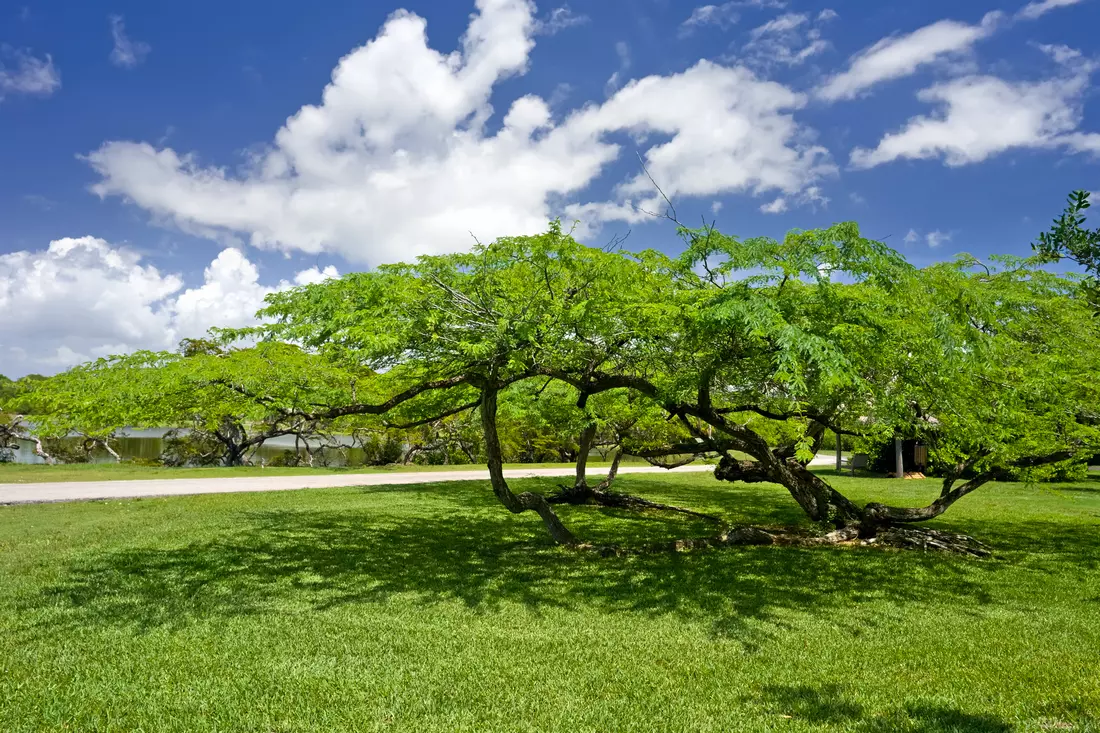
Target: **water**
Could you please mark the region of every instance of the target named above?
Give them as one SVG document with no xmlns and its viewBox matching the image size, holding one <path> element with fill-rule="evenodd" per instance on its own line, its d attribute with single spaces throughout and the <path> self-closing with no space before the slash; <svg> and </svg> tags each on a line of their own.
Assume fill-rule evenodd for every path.
<svg viewBox="0 0 1100 733">
<path fill-rule="evenodd" d="M 160 457 L 164 447 L 163 438 L 167 429 L 128 429 L 120 432 L 120 437 L 111 441 L 111 446 L 123 460 L 140 459 L 154 460 Z M 337 466 L 362 464 L 365 452 L 360 448 L 352 446 L 348 436 L 335 436 L 336 442 L 343 447 L 339 450 L 325 449 L 321 452 L 326 465 Z M 286 451 L 293 451 L 295 446 L 295 436 L 281 436 L 266 441 L 255 453 L 251 460 L 258 465 L 262 461 L 266 463 L 284 455 Z M 35 453 L 34 441 L 18 440 L 18 447 L 14 452 L 14 462 L 24 464 L 41 464 L 47 462 Z M 97 450 L 91 459 L 92 463 L 113 463 L 116 459 L 105 451 Z M 305 461 L 307 455 L 300 440 L 299 453 Z M 317 444 L 311 443 L 315 456 L 320 460 Z"/>
</svg>

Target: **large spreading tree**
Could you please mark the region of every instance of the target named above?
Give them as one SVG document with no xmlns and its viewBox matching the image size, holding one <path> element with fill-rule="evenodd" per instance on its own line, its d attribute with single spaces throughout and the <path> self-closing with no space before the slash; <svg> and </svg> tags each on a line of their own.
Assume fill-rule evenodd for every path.
<svg viewBox="0 0 1100 733">
<path fill-rule="evenodd" d="M 765 481 L 783 486 L 811 519 L 831 527 L 825 541 L 867 537 L 939 516 L 956 501 L 991 480 L 1092 454 L 1100 443 L 1095 374 L 1100 352 L 1098 325 L 1074 282 L 1044 272 L 1029 260 L 982 263 L 970 257 L 918 271 L 883 244 L 863 238 L 853 223 L 791 234 L 781 241 L 764 238 L 740 241 L 709 228 L 681 231 L 688 246 L 679 257 L 582 247 L 556 225 L 541 236 L 506 238 L 464 254 L 430 257 L 272 295 L 262 314 L 270 323 L 246 335 L 293 341 L 329 359 L 374 372 L 377 400 L 328 405 L 301 415 L 309 420 L 399 410 L 408 419 L 426 421 L 477 409 L 493 491 L 508 511 L 536 511 L 558 543 L 577 543 L 545 495 L 513 492 L 502 475 L 500 396 L 529 381 L 556 381 L 573 388 L 582 435 L 601 422 L 589 407 L 600 394 L 629 395 L 668 418 L 668 430 L 618 436 L 627 451 L 653 459 L 709 456 L 721 458 L 715 474 L 720 480 Z M 920 434 L 931 440 L 937 460 L 948 467 L 941 495 L 925 507 L 858 506 L 807 467 L 827 430 L 878 439 Z M 737 535 L 759 542 L 758 533 Z"/>
<path fill-rule="evenodd" d="M 1080 281 L 1043 271 L 1051 251 L 1031 259 L 958 260 L 918 269 L 850 223 L 772 238 L 740 240 L 708 227 L 678 230 L 685 243 L 681 256 L 582 246 L 556 223 L 541 235 L 504 238 L 461 254 L 434 256 L 272 294 L 256 328 L 220 332 L 220 341 L 187 341 L 179 353 L 139 353 L 78 367 L 35 390 L 41 431 L 104 439 L 119 425 L 181 425 L 210 437 L 222 462 L 234 466 L 270 437 L 378 430 L 400 431 L 411 451 L 422 434 L 422 450 L 460 449 L 466 458 L 485 460 L 495 496 L 511 513 L 536 512 L 558 544 L 581 544 L 554 509 L 563 502 L 683 511 L 610 490 L 623 452 L 667 466 L 710 457 L 718 480 L 775 483 L 822 529 L 809 543 L 878 538 L 884 541 L 944 543 L 945 536 L 906 527 L 940 516 L 962 498 L 997 478 L 1037 476 L 1100 451 L 1100 322 Z M 808 466 L 829 432 L 852 435 L 869 444 L 913 436 L 927 441 L 944 480 L 938 497 L 921 507 L 855 503 Z M 507 455 L 535 458 L 554 452 L 577 463 L 576 479 L 551 495 L 512 491 L 502 470 Z M 794 541 L 780 531 L 726 528 L 712 543 Z M 1092 240 L 1075 235 L 1081 221 L 1074 212 L 1047 245 L 1080 254 Z M 587 482 L 587 459 L 595 448 L 613 456 L 612 471 L 594 487 Z M 243 339 L 259 341 L 242 349 L 226 346 Z"/>
</svg>

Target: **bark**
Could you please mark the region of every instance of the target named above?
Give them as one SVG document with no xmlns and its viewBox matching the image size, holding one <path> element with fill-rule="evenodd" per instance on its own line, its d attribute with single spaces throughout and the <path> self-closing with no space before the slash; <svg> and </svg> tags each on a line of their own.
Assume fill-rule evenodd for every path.
<svg viewBox="0 0 1100 733">
<path fill-rule="evenodd" d="M 46 461 L 47 464 L 52 465 L 56 463 L 56 461 L 45 449 L 39 436 L 33 434 L 31 437 L 35 444 L 35 453 Z"/>
<path fill-rule="evenodd" d="M 115 459 L 116 463 L 120 463 L 122 459 L 120 455 L 109 445 L 109 439 L 105 438 L 100 441 L 106 451 Z"/>
<path fill-rule="evenodd" d="M 941 515 L 958 500 L 996 478 L 1000 472 L 986 472 L 956 488 L 941 494 L 935 501 L 923 507 L 897 507 L 876 503 L 869 503 L 864 510 L 866 520 L 880 526 L 928 521 Z"/>
<path fill-rule="evenodd" d="M 541 495 L 530 492 L 525 492 L 518 495 L 511 491 L 503 475 L 503 460 L 497 424 L 498 391 L 496 387 L 486 386 L 482 388 L 480 408 L 482 427 L 486 446 L 487 462 L 492 490 L 504 506 L 511 512 L 517 514 L 527 511 L 534 511 L 540 516 L 552 538 L 558 545 L 577 545 L 576 537 L 566 528 L 545 498 Z"/>
<path fill-rule="evenodd" d="M 580 436 L 578 452 L 576 462 L 576 473 L 574 487 L 578 489 L 582 488 L 587 488 L 586 468 L 591 449 L 597 433 L 597 426 L 595 422 L 591 422 L 585 427 Z"/>
<path fill-rule="evenodd" d="M 814 521 L 830 522 L 839 527 L 858 522 L 864 513 L 850 501 L 802 464 L 795 460 L 774 458 L 769 461 L 737 460 L 726 454 L 721 460 L 715 471 L 715 477 L 720 480 L 731 481 L 743 481 L 748 483 L 771 482 L 779 484 L 786 488 L 805 513 Z"/>
<path fill-rule="evenodd" d="M 867 542 L 902 549 L 916 549 L 949 552 L 977 557 L 989 557 L 992 553 L 988 546 L 967 535 L 920 527 L 888 527 L 877 532 L 876 536 Z"/>
<path fill-rule="evenodd" d="M 606 478 L 598 485 L 597 490 L 604 491 L 608 490 L 616 478 L 623 453 L 621 446 L 617 446 Z"/>
</svg>

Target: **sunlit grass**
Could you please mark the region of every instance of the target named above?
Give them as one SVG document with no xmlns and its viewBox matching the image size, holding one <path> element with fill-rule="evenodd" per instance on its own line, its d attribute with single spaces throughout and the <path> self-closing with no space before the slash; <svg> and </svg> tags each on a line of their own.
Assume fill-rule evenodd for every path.
<svg viewBox="0 0 1100 733">
<path fill-rule="evenodd" d="M 221 495 L 0 508 L 0 731 L 766 731 L 998 731 L 1095 730 L 1100 719 L 1100 480 L 1073 485 L 992 484 L 959 503 L 938 525 L 975 534 L 995 548 L 990 560 L 854 547 L 807 549 L 757 547 L 605 559 L 550 546 L 536 516 L 507 514 L 482 482 Z M 796 506 L 777 486 L 716 483 L 707 475 L 624 476 L 616 487 L 655 499 L 719 513 L 733 523 L 790 524 L 800 521 Z M 638 542 L 709 532 L 706 523 L 569 506 L 563 518 L 580 536 L 597 541 Z M 837 486 L 855 498 L 917 503 L 936 496 L 937 483 L 837 477 Z M 551 490 L 556 479 L 515 481 L 515 489 Z"/>
</svg>

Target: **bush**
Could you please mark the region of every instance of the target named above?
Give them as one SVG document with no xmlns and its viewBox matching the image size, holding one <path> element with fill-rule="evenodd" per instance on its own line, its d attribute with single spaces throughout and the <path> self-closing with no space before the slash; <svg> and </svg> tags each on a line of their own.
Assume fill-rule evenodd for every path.
<svg viewBox="0 0 1100 733">
<path fill-rule="evenodd" d="M 389 434 L 370 433 L 354 435 L 354 440 L 362 451 L 362 464 L 366 466 L 380 466 L 398 463 L 402 460 L 404 453 L 404 445 L 403 441 Z"/>
</svg>

